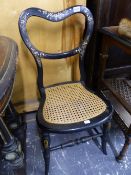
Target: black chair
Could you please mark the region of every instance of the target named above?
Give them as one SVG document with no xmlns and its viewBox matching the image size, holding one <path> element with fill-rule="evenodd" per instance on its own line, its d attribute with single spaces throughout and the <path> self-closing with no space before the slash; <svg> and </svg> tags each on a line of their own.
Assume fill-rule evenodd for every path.
<svg viewBox="0 0 131 175">
<path fill-rule="evenodd" d="M 37 115 L 37 119 L 38 125 L 41 131 L 42 141 L 44 148 L 45 170 L 45 174 L 48 175 L 49 169 L 50 151 L 69 146 L 73 146 L 74 144 L 78 144 L 82 142 L 85 142 L 90 139 L 94 139 L 98 137 L 102 137 L 102 150 L 106 155 L 106 150 L 107 136 L 109 129 L 109 124 L 111 119 L 112 113 L 112 107 L 110 103 L 102 93 L 94 92 L 88 89 L 85 84 L 84 79 L 84 67 L 83 67 L 85 51 L 93 30 L 93 18 L 90 10 L 83 6 L 75 6 L 67 9 L 63 11 L 56 13 L 48 12 L 44 10 L 36 8 L 30 8 L 23 11 L 19 19 L 19 28 L 21 36 L 25 44 L 30 51 L 34 57 L 35 61 L 37 65 L 38 75 L 38 87 L 40 94 L 40 103 Z M 43 52 L 35 48 L 32 44 L 28 36 L 26 28 L 26 24 L 28 19 L 32 16 L 36 16 L 50 21 L 55 22 L 61 21 L 72 15 L 77 13 L 81 13 L 85 16 L 86 20 L 86 26 L 84 38 L 79 47 L 66 52 L 61 53 L 57 53 L 51 54 Z M 41 58 L 48 59 L 59 59 L 66 58 L 78 54 L 79 54 L 80 64 L 80 68 L 81 78 L 79 82 L 67 82 L 54 85 L 45 88 L 43 84 L 43 69 L 42 65 Z M 84 137 L 50 148 L 50 133 L 58 133 L 56 134 L 70 133 L 83 131 L 84 130 L 88 130 L 91 136 Z M 101 125 L 102 130 L 101 132 L 96 128 Z"/>
</svg>

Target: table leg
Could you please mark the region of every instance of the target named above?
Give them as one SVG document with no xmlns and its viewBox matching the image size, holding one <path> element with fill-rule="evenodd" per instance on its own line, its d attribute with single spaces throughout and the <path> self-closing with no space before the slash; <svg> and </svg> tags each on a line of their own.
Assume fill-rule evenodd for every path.
<svg viewBox="0 0 131 175">
<path fill-rule="evenodd" d="M 14 106 L 11 101 L 10 101 L 5 111 L 5 113 L 4 120 L 9 129 L 11 129 L 11 131 L 15 131 L 15 130 L 20 128 L 23 124 L 22 118 L 20 114 L 15 110 Z"/>
<path fill-rule="evenodd" d="M 14 137 L 10 132 L 6 126 L 1 116 L 0 117 L 0 135 L 3 142 L 3 147 L 2 145 L 1 153 L 2 159 L 9 163 L 12 167 L 17 168 L 22 166 L 23 164 L 23 153 L 21 147 L 21 145 L 17 138 Z"/>
</svg>

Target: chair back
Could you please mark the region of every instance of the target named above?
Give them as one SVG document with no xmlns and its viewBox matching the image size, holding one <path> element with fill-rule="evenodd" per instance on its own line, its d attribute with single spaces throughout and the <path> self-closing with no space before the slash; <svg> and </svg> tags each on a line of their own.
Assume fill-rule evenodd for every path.
<svg viewBox="0 0 131 175">
<path fill-rule="evenodd" d="M 23 11 L 20 16 L 19 19 L 18 26 L 19 24 L 19 30 L 22 38 L 25 44 L 32 54 L 34 58 L 37 65 L 38 75 L 38 86 L 40 93 L 41 97 L 45 96 L 45 89 L 43 83 L 43 68 L 41 60 L 41 58 L 50 59 L 58 59 L 67 58 L 75 55 L 78 54 L 80 55 L 80 67 L 81 81 L 83 78 L 83 70 L 82 65 L 86 47 L 89 41 L 92 34 L 94 21 L 91 13 L 89 9 L 83 6 L 77 5 L 79 6 L 74 6 L 62 11 L 54 13 L 52 12 L 48 12 L 48 11 L 37 8 L 29 8 Z M 84 37 L 82 41 L 79 46 L 71 50 L 65 52 L 57 53 L 52 53 L 52 54 L 41 51 L 36 48 L 31 42 L 27 32 L 26 25 L 29 18 L 33 16 L 39 17 L 54 22 L 58 22 L 63 20 L 77 13 L 80 13 L 84 15 L 86 20 L 86 24 L 85 28 Z"/>
</svg>

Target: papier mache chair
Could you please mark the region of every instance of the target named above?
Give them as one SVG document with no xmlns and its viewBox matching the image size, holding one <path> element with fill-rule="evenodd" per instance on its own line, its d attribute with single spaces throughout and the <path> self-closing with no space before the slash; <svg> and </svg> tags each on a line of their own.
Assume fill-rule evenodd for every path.
<svg viewBox="0 0 131 175">
<path fill-rule="evenodd" d="M 39 93 L 40 91 L 40 102 L 37 114 L 37 119 L 38 125 L 41 131 L 41 137 L 44 149 L 43 153 L 45 161 L 45 174 L 48 175 L 49 169 L 50 156 L 50 152 L 57 149 L 66 147 L 70 147 L 76 144 L 82 143 L 87 141 L 90 139 L 94 139 L 101 136 L 101 148 L 106 155 L 106 149 L 107 137 L 109 130 L 109 125 L 112 115 L 112 106 L 110 103 L 102 93 L 94 92 L 88 89 L 85 84 L 84 79 L 84 65 L 83 65 L 86 48 L 92 34 L 94 21 L 91 13 L 89 9 L 83 6 L 74 6 L 64 10 L 56 13 L 50 12 L 37 8 L 29 8 L 22 12 L 19 18 L 19 28 L 21 36 L 25 44 L 32 54 L 35 60 L 37 66 L 38 74 L 38 80 L 37 78 Z M 85 16 L 86 24 L 84 38 L 78 47 L 66 52 L 60 53 L 46 53 L 37 49 L 31 42 L 28 36 L 26 28 L 26 24 L 28 19 L 33 16 L 39 17 L 54 22 L 58 22 L 63 20 L 76 13 L 80 13 Z M 41 59 L 58 59 L 67 58 L 77 54 L 79 54 L 79 64 L 81 76 L 80 81 L 76 82 L 68 82 L 56 84 L 45 88 L 43 82 L 43 68 L 42 64 Z M 54 133 L 61 134 L 77 132 L 84 131 L 82 130 L 92 131 L 90 135 L 76 139 L 54 147 L 50 147 L 50 133 Z M 102 130 L 100 132 L 96 127 L 101 126 Z"/>
</svg>

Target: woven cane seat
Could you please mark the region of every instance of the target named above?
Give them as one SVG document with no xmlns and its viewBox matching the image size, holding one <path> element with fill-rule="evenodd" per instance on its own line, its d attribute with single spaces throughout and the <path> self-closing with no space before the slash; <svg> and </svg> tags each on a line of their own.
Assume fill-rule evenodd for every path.
<svg viewBox="0 0 131 175">
<path fill-rule="evenodd" d="M 47 88 L 46 89 L 46 101 L 44 106 L 43 111 L 44 120 L 49 123 L 58 124 L 68 124 L 86 121 L 101 114 L 102 113 L 106 110 L 106 105 L 102 99 L 101 99 L 97 96 L 84 88 L 84 86 L 80 83 L 72 83 L 70 84 L 65 84 L 53 87 Z"/>
</svg>

